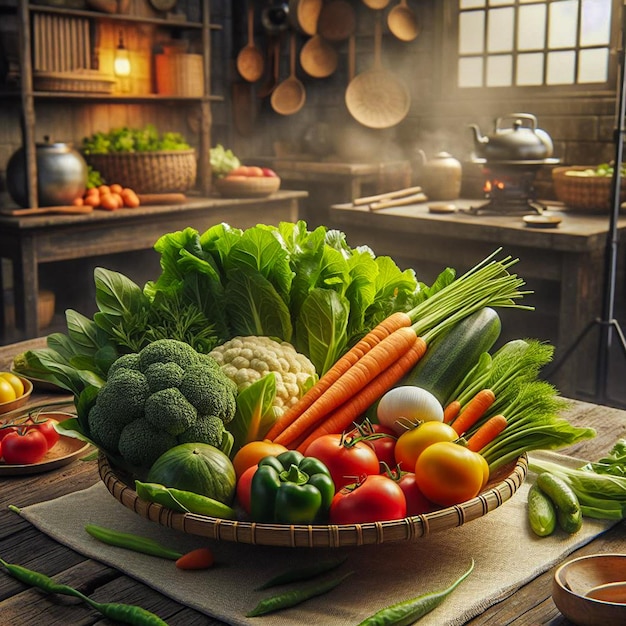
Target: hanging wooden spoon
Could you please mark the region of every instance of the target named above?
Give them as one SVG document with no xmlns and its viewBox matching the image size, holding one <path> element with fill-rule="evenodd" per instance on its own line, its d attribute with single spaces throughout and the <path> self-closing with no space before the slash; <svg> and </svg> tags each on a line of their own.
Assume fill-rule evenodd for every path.
<svg viewBox="0 0 626 626">
<path fill-rule="evenodd" d="M 407 5 L 407 0 L 402 0 L 388 12 L 387 19 L 387 24 L 390 31 L 397 39 L 406 42 L 410 42 L 417 38 L 421 31 L 421 26 L 414 11 Z"/>
<path fill-rule="evenodd" d="M 282 115 L 291 115 L 297 113 L 304 105 L 306 98 L 306 92 L 304 86 L 296 75 L 296 47 L 295 36 L 292 32 L 290 36 L 290 73 L 288 78 L 278 85 L 271 95 L 271 107 L 278 113 Z"/>
<path fill-rule="evenodd" d="M 254 4 L 250 1 L 248 9 L 248 43 L 238 54 L 236 63 L 237 69 L 242 77 L 249 82 L 255 82 L 262 77 L 264 68 L 264 61 L 262 53 L 256 46 L 254 40 Z"/>
</svg>

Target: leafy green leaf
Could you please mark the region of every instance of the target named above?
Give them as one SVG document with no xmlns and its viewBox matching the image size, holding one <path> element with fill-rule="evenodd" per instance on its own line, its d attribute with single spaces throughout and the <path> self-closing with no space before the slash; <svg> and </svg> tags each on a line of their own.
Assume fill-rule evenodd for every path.
<svg viewBox="0 0 626 626">
<path fill-rule="evenodd" d="M 236 451 L 247 442 L 263 439 L 276 419 L 275 409 L 272 405 L 276 395 L 276 383 L 275 374 L 272 372 L 256 381 L 251 385 L 239 392 L 237 399 L 237 409 L 234 419 L 229 423 L 228 428 L 233 435 L 234 439 L 233 451 Z"/>
</svg>

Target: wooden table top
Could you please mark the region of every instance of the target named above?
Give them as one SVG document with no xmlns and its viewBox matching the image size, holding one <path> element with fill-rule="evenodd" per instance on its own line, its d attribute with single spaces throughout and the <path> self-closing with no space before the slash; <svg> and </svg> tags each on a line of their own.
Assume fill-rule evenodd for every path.
<svg viewBox="0 0 626 626">
<path fill-rule="evenodd" d="M 101 593 L 102 597 L 138 604 L 158 614 L 172 626 L 217 626 L 220 622 L 181 605 L 116 570 L 81 555 L 58 543 L 9 510 L 7 506 L 12 503 L 23 507 L 89 487 L 99 481 L 96 462 L 76 462 L 45 474 L 22 476 L 9 476 L 0 478 L 0 557 L 9 562 L 17 563 L 55 577 L 59 581 L 79 588 L 90 595 Z M 14 626 L 35 626 L 60 624 L 85 625 L 111 623 L 74 599 L 49 597 L 33 589 L 29 589 L 2 572 L 0 576 L 0 623 Z M 525 585 L 510 597 L 488 609 L 484 613 L 467 623 L 472 626 L 492 626 L 497 623 L 518 626 L 538 625 L 565 626 L 570 623 L 558 611 L 551 598 L 552 568 Z M 569 454 L 591 460 L 597 459 L 610 450 L 617 439 L 626 436 L 626 411 L 579 402 L 573 402 L 565 417 L 573 423 L 596 428 L 598 435 L 563 451 Z M 626 552 L 626 535 L 623 521 L 573 553 L 569 558 L 597 552 Z M 43 339 L 35 339 L 26 342 L 0 347 L 0 371 L 9 369 L 14 355 L 24 350 L 43 346 Z M 59 396 L 55 394 L 34 393 L 31 402 Z"/>
</svg>

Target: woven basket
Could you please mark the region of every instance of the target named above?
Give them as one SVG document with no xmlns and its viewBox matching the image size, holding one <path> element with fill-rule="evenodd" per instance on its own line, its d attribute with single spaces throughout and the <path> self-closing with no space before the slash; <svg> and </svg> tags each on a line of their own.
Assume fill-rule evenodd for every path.
<svg viewBox="0 0 626 626">
<path fill-rule="evenodd" d="M 85 155 L 86 162 L 101 174 L 108 184 L 118 183 L 125 187 L 129 187 L 138 193 L 152 193 L 185 192 L 194 186 L 197 172 L 197 164 L 194 150 L 178 150 L 174 151 L 98 154 Z"/>
<path fill-rule="evenodd" d="M 567 171 L 583 171 L 591 169 L 587 166 L 556 167 L 552 172 L 555 193 L 557 198 L 566 205 L 566 208 L 575 211 L 600 214 L 609 212 L 611 205 L 611 198 L 612 176 L 577 176 L 567 175 Z M 620 202 L 624 202 L 626 198 L 626 180 L 621 179 Z"/>
<path fill-rule="evenodd" d="M 266 197 L 277 191 L 280 187 L 280 178 L 276 177 L 248 177 L 240 179 L 219 178 L 214 181 L 215 188 L 223 197 L 232 198 L 257 198 Z"/>
<path fill-rule="evenodd" d="M 337 547 L 412 541 L 424 538 L 432 533 L 457 527 L 485 515 L 510 499 L 523 483 L 528 472 L 528 461 L 526 455 L 520 456 L 517 461 L 497 471 L 481 494 L 465 503 L 434 512 L 392 521 L 345 525 L 289 525 L 257 523 L 222 519 L 190 513 L 178 513 L 157 504 L 140 499 L 132 486 L 134 482 L 129 477 L 122 479 L 109 463 L 105 455 L 100 454 L 98 463 L 100 477 L 111 494 L 125 506 L 144 518 L 183 532 L 216 540 L 258 545 L 289 547 Z"/>
</svg>

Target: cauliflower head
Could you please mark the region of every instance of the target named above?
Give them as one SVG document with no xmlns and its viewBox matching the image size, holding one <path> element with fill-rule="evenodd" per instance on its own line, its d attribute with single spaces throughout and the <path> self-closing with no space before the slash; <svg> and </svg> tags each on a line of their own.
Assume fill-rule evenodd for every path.
<svg viewBox="0 0 626 626">
<path fill-rule="evenodd" d="M 129 464 L 138 467 L 149 468 L 159 456 L 172 447 L 181 443 L 205 443 L 215 446 L 228 454 L 232 446 L 232 436 L 224 426 L 235 417 L 237 388 L 212 357 L 197 352 L 186 343 L 171 339 L 162 339 L 151 343 L 137 353 L 123 355 L 111 365 L 107 377 L 87 415 L 87 423 L 92 440 L 109 453 L 119 455 Z"/>
<path fill-rule="evenodd" d="M 225 375 L 237 385 L 237 390 L 241 391 L 273 371 L 276 381 L 276 396 L 273 403 L 275 414 L 279 416 L 297 401 L 317 378 L 315 367 L 307 357 L 297 352 L 293 345 L 287 342 L 280 342 L 264 336 L 237 336 L 213 349 L 209 354 L 220 366 Z"/>
</svg>

